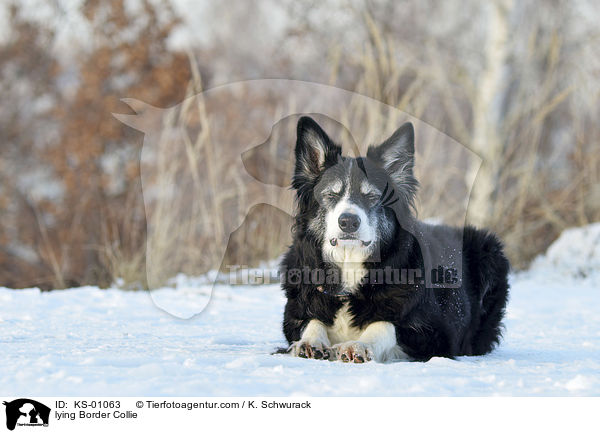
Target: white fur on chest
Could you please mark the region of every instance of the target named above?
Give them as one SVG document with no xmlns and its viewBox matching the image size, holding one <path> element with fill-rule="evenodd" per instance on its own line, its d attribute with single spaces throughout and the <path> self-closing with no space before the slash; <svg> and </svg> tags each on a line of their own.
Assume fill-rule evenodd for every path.
<svg viewBox="0 0 600 433">
<path fill-rule="evenodd" d="M 367 271 L 363 265 L 364 256 L 356 248 L 338 247 L 331 255 L 334 261 L 340 268 L 340 275 L 342 284 L 348 291 L 355 291 L 360 281 L 365 275 Z"/>
<path fill-rule="evenodd" d="M 358 340 L 361 334 L 361 329 L 351 325 L 353 316 L 348 310 L 348 304 L 344 304 L 337 312 L 333 325 L 327 328 L 327 335 L 332 345 L 333 344 L 349 341 Z"/>
</svg>

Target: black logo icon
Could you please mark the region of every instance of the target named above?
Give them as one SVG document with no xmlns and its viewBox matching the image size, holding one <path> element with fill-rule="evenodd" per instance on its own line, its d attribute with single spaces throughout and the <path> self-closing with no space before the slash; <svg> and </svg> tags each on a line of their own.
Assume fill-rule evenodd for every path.
<svg viewBox="0 0 600 433">
<path fill-rule="evenodd" d="M 31 426 L 48 426 L 49 417 L 51 409 L 45 405 L 30 399 L 17 399 L 10 402 L 6 402 L 2 403 L 6 406 L 6 425 L 9 430 L 13 431 L 16 425 Z"/>
</svg>

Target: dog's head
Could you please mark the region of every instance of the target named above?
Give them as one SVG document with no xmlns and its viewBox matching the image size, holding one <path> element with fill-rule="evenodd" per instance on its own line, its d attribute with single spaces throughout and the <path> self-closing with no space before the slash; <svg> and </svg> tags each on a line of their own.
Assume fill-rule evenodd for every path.
<svg viewBox="0 0 600 433">
<path fill-rule="evenodd" d="M 382 247 L 393 238 L 399 225 L 411 218 L 415 194 L 418 184 L 413 174 L 414 156 L 414 130 L 411 123 L 405 123 L 385 141 L 379 145 L 369 147 L 366 158 L 343 157 L 341 147 L 334 143 L 317 123 L 309 117 L 301 117 L 297 127 L 297 141 L 295 150 L 296 162 L 292 186 L 296 190 L 299 207 L 296 223 L 298 234 L 314 240 L 320 245 L 324 260 L 334 262 L 363 262 L 375 258 Z"/>
</svg>

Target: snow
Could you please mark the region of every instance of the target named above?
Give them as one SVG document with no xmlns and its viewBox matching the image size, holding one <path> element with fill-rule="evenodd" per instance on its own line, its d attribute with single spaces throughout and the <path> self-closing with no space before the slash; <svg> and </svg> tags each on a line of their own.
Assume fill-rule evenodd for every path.
<svg viewBox="0 0 600 433">
<path fill-rule="evenodd" d="M 596 286 L 600 286 L 600 223 L 595 223 L 584 227 L 567 229 L 561 235 L 548 249 L 545 255 L 538 256 L 532 265 L 532 270 L 537 271 L 547 271 L 559 273 L 576 278 L 588 278 L 595 279 Z"/>
<path fill-rule="evenodd" d="M 147 395 L 176 396 L 186 395 L 207 396 L 285 395 L 304 396 L 481 396 L 494 395 L 577 396 L 600 395 L 600 267 L 589 251 L 597 251 L 597 224 L 586 228 L 569 230 L 529 270 L 511 276 L 512 291 L 507 313 L 505 338 L 500 347 L 490 355 L 479 357 L 462 357 L 455 360 L 435 358 L 426 363 L 401 362 L 390 364 L 352 364 L 295 358 L 284 355 L 270 355 L 276 348 L 285 345 L 280 327 L 285 300 L 277 285 L 249 286 L 217 285 L 212 292 L 204 280 L 178 278 L 177 289 L 161 289 L 155 296 L 168 310 L 187 311 L 197 298 L 210 297 L 207 309 L 187 321 L 159 309 L 148 292 L 89 287 L 41 293 L 38 289 L 13 290 L 0 288 L 0 371 L 0 395 L 66 396 L 70 395 L 123 396 Z M 206 299 L 197 303 L 204 306 Z"/>
</svg>

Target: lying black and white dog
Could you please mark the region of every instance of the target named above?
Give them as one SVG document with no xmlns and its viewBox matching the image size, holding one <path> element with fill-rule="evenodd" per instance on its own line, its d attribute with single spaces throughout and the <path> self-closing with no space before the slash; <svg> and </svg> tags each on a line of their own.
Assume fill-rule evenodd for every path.
<svg viewBox="0 0 600 433">
<path fill-rule="evenodd" d="M 414 132 L 412 124 L 406 123 L 381 145 L 369 148 L 366 158 L 342 157 L 341 150 L 311 117 L 302 117 L 297 125 L 296 162 L 292 186 L 296 191 L 298 208 L 295 220 L 293 244 L 285 255 L 281 267 L 282 283 L 287 299 L 282 330 L 291 346 L 286 350 L 295 356 L 360 363 L 371 360 L 383 362 L 399 359 L 426 360 L 434 356 L 482 355 L 491 351 L 499 341 L 508 293 L 507 277 L 509 264 L 503 253 L 501 242 L 492 234 L 469 227 L 463 229 L 429 225 L 419 221 L 414 217 L 413 202 L 419 182 L 413 177 L 414 154 Z M 458 266 L 449 275 L 454 277 L 448 286 L 427 278 L 438 270 L 438 259 L 446 266 L 453 263 Z"/>
</svg>

